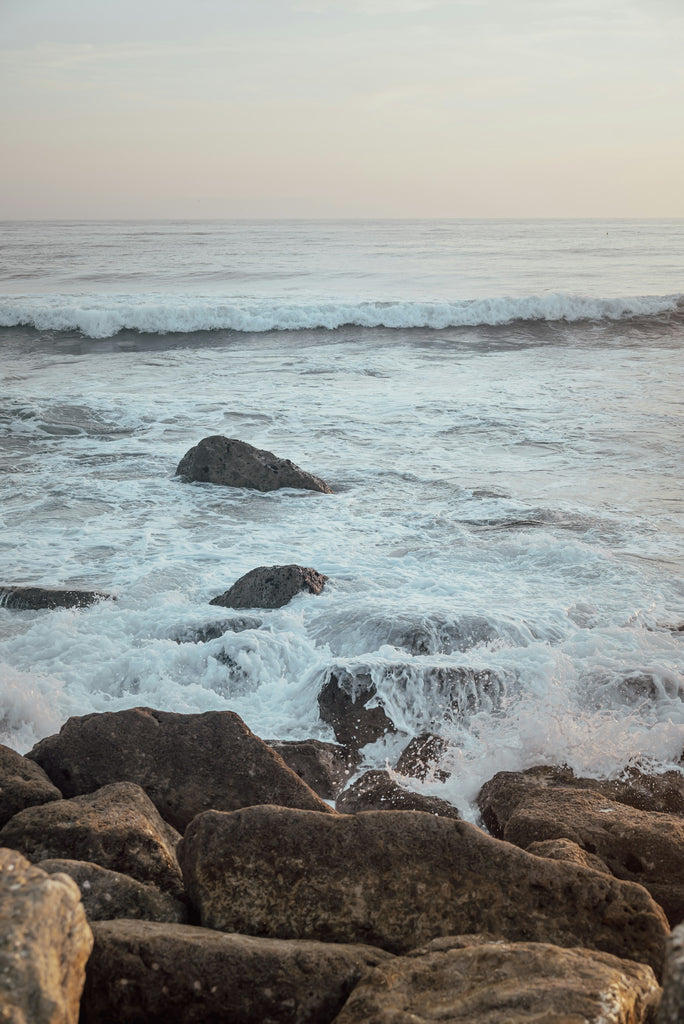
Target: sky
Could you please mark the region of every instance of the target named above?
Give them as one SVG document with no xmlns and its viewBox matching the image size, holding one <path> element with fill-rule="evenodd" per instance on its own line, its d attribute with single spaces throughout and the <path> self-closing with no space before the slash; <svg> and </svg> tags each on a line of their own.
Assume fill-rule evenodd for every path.
<svg viewBox="0 0 684 1024">
<path fill-rule="evenodd" d="M 0 218 L 429 217 L 683 217 L 684 209 L 684 0 L 116 0 L 0 0 Z"/>
</svg>

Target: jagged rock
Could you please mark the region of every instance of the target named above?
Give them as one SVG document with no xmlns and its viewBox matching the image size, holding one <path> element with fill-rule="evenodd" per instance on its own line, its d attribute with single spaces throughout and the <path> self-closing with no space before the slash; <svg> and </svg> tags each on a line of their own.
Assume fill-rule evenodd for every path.
<svg viewBox="0 0 684 1024">
<path fill-rule="evenodd" d="M 66 797 L 89 792 L 115 781 L 130 781 L 142 786 L 164 819 L 181 832 L 197 813 L 211 808 L 226 810 L 266 802 L 330 812 L 330 808 L 296 776 L 277 753 L 256 737 L 236 714 L 227 711 L 198 714 L 177 714 L 142 708 L 70 718 L 58 734 L 40 741 L 27 756 L 39 763 Z"/>
<path fill-rule="evenodd" d="M 367 969 L 392 959 L 386 952 L 361 945 L 337 945 L 305 941 L 288 941 L 214 932 L 196 927 L 121 920 L 93 925 L 95 945 L 88 967 L 86 987 L 83 994 L 80 1024 L 102 1024 L 108 1020 L 123 1024 L 192 1024 L 324 1024 L 332 1019 Z"/>
<path fill-rule="evenodd" d="M 396 764 L 396 771 L 400 774 L 421 780 L 425 780 L 428 776 L 438 781 L 443 781 L 448 778 L 450 773 L 441 768 L 438 764 L 441 757 L 448 748 L 448 742 L 440 736 L 430 733 L 423 733 L 413 738 L 402 752 Z"/>
<path fill-rule="evenodd" d="M 681 1024 L 684 1020 L 684 925 L 680 925 L 672 931 L 667 943 L 667 953 L 664 972 L 662 997 L 655 1024 Z"/>
<path fill-rule="evenodd" d="M 188 627 L 173 638 L 176 643 L 207 643 L 224 635 L 229 632 L 236 633 L 259 628 L 263 622 L 262 618 L 241 616 L 200 627 Z"/>
<path fill-rule="evenodd" d="M 533 842 L 527 848 L 528 852 L 552 859 L 578 864 L 588 868 L 612 874 L 605 862 L 595 855 L 588 853 L 576 843 L 568 839 L 557 839 Z"/>
<path fill-rule="evenodd" d="M 328 578 L 314 569 L 291 564 L 283 566 L 262 566 L 251 570 L 235 582 L 227 591 L 211 600 L 209 604 L 238 609 L 251 608 L 279 608 L 289 603 L 294 597 L 303 592 L 316 595 L 320 594 Z"/>
<path fill-rule="evenodd" d="M 70 876 L 79 887 L 86 916 L 90 922 L 121 918 L 140 919 L 173 923 L 187 923 L 189 919 L 188 907 L 181 901 L 151 885 L 145 884 L 125 874 L 107 869 L 91 862 L 63 859 L 48 859 L 40 862 L 38 866 L 50 875 L 59 872 Z"/>
<path fill-rule="evenodd" d="M 289 460 L 280 458 L 268 451 L 258 449 L 245 442 L 220 435 L 215 435 L 203 439 L 186 453 L 178 465 L 175 474 L 189 480 L 242 488 L 249 488 L 264 492 L 285 487 L 310 490 L 328 494 L 333 492 L 323 480 L 301 469 Z"/>
<path fill-rule="evenodd" d="M 114 600 L 113 596 L 102 592 L 41 587 L 37 586 L 0 586 L 0 607 L 19 610 L 37 610 L 63 608 L 79 608 L 88 606 L 103 600 Z"/>
<path fill-rule="evenodd" d="M 79 888 L 65 875 L 50 876 L 32 865 L 16 851 L 0 848 L 0 1019 L 15 1024 L 78 1024 L 79 1004 L 85 977 L 85 966 L 94 941 L 80 900 Z"/>
<path fill-rule="evenodd" d="M 324 800 L 334 800 L 341 791 L 357 767 L 359 759 L 358 754 L 341 745 L 312 739 L 299 741 L 269 740 L 265 741 L 280 755 L 288 766 L 315 792 Z"/>
<path fill-rule="evenodd" d="M 684 919 L 684 820 L 678 816 L 643 811 L 609 800 L 600 793 L 591 790 L 559 788 L 540 791 L 521 802 L 508 819 L 504 832 L 504 839 L 525 849 L 533 842 L 551 839 L 569 838 L 590 853 L 598 855 L 616 877 L 637 882 L 646 888 L 662 907 L 673 926 Z"/>
<path fill-rule="evenodd" d="M 602 1024 L 649 1024 L 661 995 L 651 968 L 604 953 L 578 948 L 562 949 L 549 944 L 496 942 L 462 946 L 457 941 L 453 949 L 420 950 L 406 957 L 398 957 L 371 970 L 357 986 L 333 1024 L 410 1024 L 427 1024 L 438 1020 L 444 1024 L 529 1024 L 533 1021 L 548 1024 L 583 1024 L 590 1021 Z"/>
<path fill-rule="evenodd" d="M 351 814 L 372 810 L 388 810 L 419 811 L 457 819 L 459 815 L 457 808 L 445 800 L 415 792 L 404 788 L 394 781 L 387 770 L 375 770 L 366 772 L 338 797 L 336 804 L 337 812 Z"/>
<path fill-rule="evenodd" d="M 370 675 L 360 674 L 355 675 L 342 669 L 330 673 L 318 696 L 319 709 L 322 720 L 331 726 L 339 743 L 353 750 L 357 750 L 369 743 L 374 742 L 387 733 L 396 731 L 396 727 L 383 708 Z"/>
<path fill-rule="evenodd" d="M 17 850 L 34 863 L 55 858 L 88 861 L 155 885 L 163 891 L 182 898 L 183 887 L 174 849 L 180 837 L 160 816 L 153 804 L 139 786 L 126 782 L 106 786 L 94 793 L 25 809 L 13 817 L 0 831 L 0 845 Z"/>
<path fill-rule="evenodd" d="M 0 828 L 15 814 L 27 807 L 41 804 L 63 798 L 61 792 L 52 784 L 44 771 L 39 765 L 10 748 L 0 744 Z"/>
<path fill-rule="evenodd" d="M 641 886 L 575 865 L 534 856 L 492 838 L 466 822 L 413 811 L 371 811 L 353 815 L 330 815 L 261 805 L 227 814 L 211 811 L 194 818 L 177 850 L 188 894 L 206 928 L 282 938 L 305 938 L 344 943 L 361 941 L 401 954 L 437 936 L 486 931 L 501 934 L 509 940 L 541 941 L 563 946 L 583 945 L 649 964 L 660 974 L 668 925 L 661 909 Z"/>
</svg>

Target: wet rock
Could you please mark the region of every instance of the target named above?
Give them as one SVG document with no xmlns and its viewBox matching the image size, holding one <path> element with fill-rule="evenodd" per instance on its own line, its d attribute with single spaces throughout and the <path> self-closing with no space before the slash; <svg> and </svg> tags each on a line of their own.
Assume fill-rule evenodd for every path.
<svg viewBox="0 0 684 1024">
<path fill-rule="evenodd" d="M 448 778 L 450 773 L 439 767 L 440 759 L 448 749 L 448 742 L 440 736 L 430 733 L 423 733 L 411 740 L 398 759 L 395 770 L 400 774 L 421 780 L 428 778 L 438 781 L 443 781 Z"/>
<path fill-rule="evenodd" d="M 662 997 L 655 1024 L 681 1024 L 684 1020 L 684 924 L 673 930 L 667 942 L 667 953 L 664 972 Z"/>
<path fill-rule="evenodd" d="M 50 876 L 32 865 L 16 851 L 0 848 L 0 1019 L 17 1024 L 78 1024 L 79 1004 L 85 977 L 85 966 L 94 941 L 80 900 L 79 888 L 65 875 Z"/>
<path fill-rule="evenodd" d="M 320 594 L 328 578 L 314 569 L 291 564 L 283 566 L 262 566 L 251 570 L 235 582 L 227 591 L 211 600 L 209 604 L 238 609 L 249 608 L 279 608 L 289 603 L 294 597 L 303 592 L 316 595 Z"/>
<path fill-rule="evenodd" d="M 396 732 L 396 727 L 386 713 L 370 675 L 353 674 L 343 669 L 332 671 L 318 694 L 319 709 L 322 720 L 331 726 L 339 743 L 353 750 L 357 750 L 389 733 Z"/>
<path fill-rule="evenodd" d="M 534 856 L 492 838 L 466 822 L 413 811 L 372 811 L 354 815 L 328 815 L 261 805 L 227 814 L 211 811 L 194 818 L 177 850 L 187 890 L 205 928 L 283 938 L 304 938 L 343 943 L 363 942 L 400 954 L 438 936 L 486 931 L 517 941 L 541 941 L 563 946 L 581 945 L 651 965 L 659 976 L 668 928 L 664 914 L 643 887 L 575 865 Z"/>
<path fill-rule="evenodd" d="M 643 811 L 609 800 L 601 794 L 590 790 L 560 788 L 538 792 L 519 805 L 508 819 L 504 832 L 504 839 L 526 850 L 532 842 L 553 839 L 568 838 L 590 853 L 598 855 L 617 878 L 630 880 L 643 885 L 663 908 L 671 924 L 677 924 L 684 919 L 684 820 L 678 816 Z"/>
<path fill-rule="evenodd" d="M 214 932 L 198 927 L 123 921 L 94 924 L 95 945 L 89 963 L 80 1024 L 101 1024 L 105 1021 L 135 1024 L 231 1024 L 322 1024 L 330 1022 L 362 975 L 370 968 L 391 959 L 385 952 L 361 945 L 336 945 L 307 941 L 291 942 Z"/>
<path fill-rule="evenodd" d="M 155 885 L 160 889 L 177 897 L 183 897 L 183 887 L 174 849 L 180 836 L 160 816 L 152 803 L 140 787 L 130 783 L 115 783 L 90 794 L 25 809 L 13 817 L 0 831 L 0 845 L 17 850 L 34 863 L 55 858 L 88 861 Z"/>
<path fill-rule="evenodd" d="M 528 852 L 538 856 L 547 857 L 551 859 L 573 863 L 595 870 L 613 874 L 601 858 L 587 852 L 576 843 L 568 839 L 556 839 L 534 842 L 527 847 Z"/>
<path fill-rule="evenodd" d="M 80 608 L 89 606 L 103 600 L 114 600 L 113 596 L 102 592 L 68 589 L 51 588 L 36 586 L 0 586 L 0 607 L 18 610 L 37 610 L 63 608 Z"/>
<path fill-rule="evenodd" d="M 324 800 L 334 800 L 344 787 L 356 768 L 359 760 L 358 754 L 341 745 L 312 739 L 298 741 L 269 740 L 265 741 L 280 755 L 288 766 L 315 792 Z"/>
<path fill-rule="evenodd" d="M 40 766 L 7 746 L 0 745 L 0 828 L 15 814 L 27 807 L 61 799 L 63 795 L 51 782 Z"/>
<path fill-rule="evenodd" d="M 445 800 L 406 789 L 395 782 L 387 770 L 372 770 L 365 773 L 338 797 L 336 804 L 337 812 L 351 814 L 372 810 L 388 810 L 419 811 L 452 818 L 459 818 L 458 809 Z"/>
<path fill-rule="evenodd" d="M 208 809 L 232 810 L 249 805 L 268 802 L 330 812 L 330 808 L 286 765 L 280 756 L 249 730 L 239 716 L 231 712 L 210 712 L 184 715 L 144 708 L 70 718 L 58 733 L 39 742 L 27 756 L 38 762 L 66 797 L 89 792 L 113 782 L 131 781 L 143 788 L 164 819 L 181 832 L 196 814 Z"/>
<path fill-rule="evenodd" d="M 207 482 L 225 486 L 255 489 L 262 492 L 270 491 L 284 487 L 310 490 L 328 494 L 333 492 L 323 480 L 301 469 L 289 460 L 280 458 L 268 451 L 258 449 L 245 442 L 220 435 L 215 435 L 203 439 L 186 453 L 178 465 L 175 474 L 191 481 Z"/>
<path fill-rule="evenodd" d="M 62 873 L 68 875 L 78 885 L 86 916 L 90 922 L 121 918 L 140 919 L 173 923 L 187 923 L 189 919 L 188 908 L 183 902 L 151 885 L 145 884 L 125 874 L 107 869 L 91 862 L 63 859 L 42 860 L 37 866 L 49 874 Z"/>
<path fill-rule="evenodd" d="M 462 946 L 456 942 L 455 948 L 417 951 L 410 956 L 396 958 L 371 970 L 357 986 L 333 1024 L 387 1024 L 391 1022 L 469 1024 L 528 1024 L 532 1021 L 567 1024 L 593 1021 L 602 1024 L 649 1024 L 661 995 L 651 968 L 603 953 L 581 949 L 562 949 L 549 944 L 496 942 Z"/>
<path fill-rule="evenodd" d="M 188 627 L 173 638 L 176 643 L 206 643 L 218 638 L 230 632 L 236 633 L 260 628 L 264 620 L 256 617 L 241 616 L 200 627 Z"/>
</svg>

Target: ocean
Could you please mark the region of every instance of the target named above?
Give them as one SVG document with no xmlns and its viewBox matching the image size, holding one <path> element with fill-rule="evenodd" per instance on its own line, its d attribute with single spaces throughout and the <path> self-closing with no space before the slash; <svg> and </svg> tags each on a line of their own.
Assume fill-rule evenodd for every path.
<svg viewBox="0 0 684 1024">
<path fill-rule="evenodd" d="M 176 712 L 235 711 L 263 739 L 335 738 L 320 716 L 316 697 L 332 671 L 370 680 L 398 731 L 363 749 L 364 766 L 392 766 L 412 736 L 431 731 L 447 741 L 441 764 L 451 775 L 411 785 L 454 802 L 471 821 L 479 786 L 497 771 L 563 762 L 585 776 L 613 777 L 635 763 L 659 772 L 678 764 L 684 745 L 684 548 L 682 427 L 684 423 L 684 221 L 445 221 L 7 222 L 0 224 L 0 586 L 27 584 L 99 589 L 117 597 L 82 610 L 30 611 L 0 607 L 0 742 L 24 752 L 71 716 L 143 705 Z M 184 482 L 174 474 L 179 460 L 201 437 L 222 433 L 288 458 L 328 482 L 333 495 L 287 490 L 265 493 Z M 252 627 L 197 643 L 197 630 L 241 615 L 208 603 L 255 566 L 294 563 L 315 568 L 330 578 L 321 596 L 302 595 L 280 610 L 254 611 Z"/>
</svg>

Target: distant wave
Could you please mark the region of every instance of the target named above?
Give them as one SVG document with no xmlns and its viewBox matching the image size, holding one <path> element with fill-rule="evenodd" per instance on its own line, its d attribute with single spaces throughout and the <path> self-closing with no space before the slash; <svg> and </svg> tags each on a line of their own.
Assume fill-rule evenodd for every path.
<svg viewBox="0 0 684 1024">
<path fill-rule="evenodd" d="M 349 325 L 374 328 L 423 328 L 440 329 L 463 326 L 502 325 L 518 321 L 583 321 L 618 320 L 684 312 L 684 295 L 596 298 L 561 293 L 519 298 L 506 297 L 445 301 L 401 301 L 283 300 L 275 298 L 225 298 L 176 294 L 80 295 L 36 295 L 0 297 L 0 327 L 30 326 L 39 330 L 78 331 L 93 339 L 109 338 L 124 330 L 150 334 L 184 333 L 220 330 L 259 332 L 278 330 L 333 329 Z"/>
</svg>

